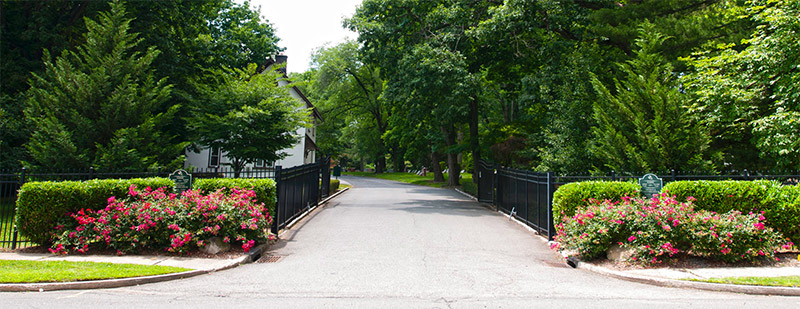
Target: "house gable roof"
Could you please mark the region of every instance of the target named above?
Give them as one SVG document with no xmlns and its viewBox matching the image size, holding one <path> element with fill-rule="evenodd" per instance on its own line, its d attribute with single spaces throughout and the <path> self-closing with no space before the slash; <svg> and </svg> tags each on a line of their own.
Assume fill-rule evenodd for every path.
<svg viewBox="0 0 800 309">
<path fill-rule="evenodd" d="M 292 90 L 303 100 L 307 107 L 312 110 L 312 115 L 316 118 L 321 122 L 325 122 L 324 121 L 319 111 L 310 101 L 304 94 L 297 86 L 291 86 L 290 90 Z M 268 58 L 264 64 L 264 65 L 259 68 L 261 70 L 257 73 L 260 73 L 268 69 L 272 66 L 278 63 L 274 59 Z M 281 70 L 284 80 L 290 84 L 292 83 L 288 78 L 285 70 Z"/>
</svg>

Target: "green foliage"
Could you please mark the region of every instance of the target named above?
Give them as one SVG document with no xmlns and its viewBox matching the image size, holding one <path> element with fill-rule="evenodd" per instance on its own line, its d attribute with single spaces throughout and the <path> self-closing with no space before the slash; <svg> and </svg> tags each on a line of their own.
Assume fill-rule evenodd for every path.
<svg viewBox="0 0 800 309">
<path fill-rule="evenodd" d="M 318 49 L 312 57 L 312 83 L 309 88 L 310 92 L 316 99 L 316 105 L 327 122 L 318 127 L 319 145 L 321 152 L 337 158 L 347 155 L 358 160 L 362 159 L 376 163 L 376 171 L 383 172 L 385 168 L 385 157 L 388 150 L 383 136 L 388 126 L 388 104 L 380 96 L 383 92 L 383 82 L 376 67 L 361 62 L 358 56 L 358 43 L 354 41 L 347 41 L 338 45 Z"/>
<path fill-rule="evenodd" d="M 766 224 L 787 236 L 795 243 L 800 243 L 800 189 L 796 186 L 783 186 L 773 181 L 759 180 L 757 181 L 681 181 L 671 182 L 664 186 L 662 191 L 676 196 L 682 200 L 691 196 L 696 199 L 695 204 L 697 208 L 722 213 L 733 211 L 763 213 L 766 218 Z"/>
<path fill-rule="evenodd" d="M 125 180 L 113 179 L 78 181 L 48 182 L 28 182 L 21 187 L 18 194 L 16 224 L 21 235 L 38 244 L 50 244 L 53 239 L 53 229 L 58 221 L 69 213 L 73 213 L 83 209 L 99 210 L 106 207 L 108 198 L 114 196 L 121 197 L 127 195 L 130 186 L 158 188 L 162 187 L 173 188 L 173 182 L 165 178 L 145 178 L 143 179 L 129 179 Z"/>
<path fill-rule="evenodd" d="M 789 248 L 793 245 L 787 242 L 779 233 L 764 225 L 764 217 L 759 214 L 746 215 L 736 211 L 720 214 L 704 210 L 695 211 L 691 201 L 681 202 L 664 194 L 658 197 L 650 199 L 632 199 L 626 198 L 621 202 L 602 201 L 593 200 L 591 204 L 578 209 L 574 216 L 564 218 L 562 223 L 557 226 L 556 247 L 563 249 L 577 251 L 583 258 L 592 259 L 602 257 L 613 244 L 633 250 L 632 260 L 645 264 L 655 264 L 671 258 L 679 253 L 688 254 L 727 262 L 756 261 L 772 257 L 779 248 Z"/>
<path fill-rule="evenodd" d="M 339 190 L 340 184 L 340 180 L 336 179 L 332 179 L 330 180 L 329 189 L 329 193 L 333 193 Z"/>
<path fill-rule="evenodd" d="M 586 181 L 570 183 L 560 186 L 553 194 L 553 214 L 557 217 L 568 217 L 573 215 L 578 208 L 587 205 L 591 199 L 600 200 L 609 200 L 613 202 L 621 201 L 625 197 L 635 197 L 640 195 L 641 188 L 638 184 L 631 182 Z"/>
<path fill-rule="evenodd" d="M 636 52 L 636 58 L 619 66 L 626 76 L 624 80 L 615 80 L 616 93 L 612 93 L 597 77 L 593 77 L 592 82 L 600 97 L 594 106 L 594 118 L 598 125 L 593 129 L 594 139 L 590 150 L 596 159 L 596 164 L 610 170 L 637 172 L 674 169 L 679 170 L 709 170 L 710 166 L 706 152 L 709 140 L 703 129 L 696 123 L 683 105 L 685 97 L 677 88 L 677 83 L 671 67 L 658 51 L 668 38 L 653 32 L 653 24 L 644 24 L 641 29 L 641 37 L 635 42 L 639 48 Z"/>
<path fill-rule="evenodd" d="M 800 168 L 800 82 L 800 72 L 796 69 L 800 63 L 800 44 L 797 39 L 797 33 L 800 29 L 800 1 L 754 0 L 746 11 L 759 26 L 755 28 L 750 37 L 730 44 L 707 44 L 687 61 L 697 71 L 685 77 L 687 91 L 695 96 L 693 112 L 703 114 L 714 131 L 727 155 L 726 160 L 738 167 L 753 167 L 756 153 L 761 158 L 759 166 L 793 168 Z"/>
<path fill-rule="evenodd" d="M 274 206 L 277 201 L 276 184 L 274 180 L 270 179 L 257 179 L 235 178 L 213 178 L 209 179 L 197 179 L 193 184 L 193 189 L 200 190 L 201 192 L 210 193 L 218 190 L 223 189 L 225 193 L 230 193 L 232 188 L 238 188 L 248 190 L 253 190 L 255 193 L 255 198 L 256 202 L 265 204 L 270 214 L 274 214 Z"/>
<path fill-rule="evenodd" d="M 254 200 L 255 194 L 252 190 L 240 190 L 236 187 L 229 190 L 220 189 L 205 196 L 197 190 L 184 191 L 180 196 L 166 193 L 165 188 L 138 190 L 133 185 L 129 190 L 129 196 L 121 200 L 109 198 L 107 207 L 96 212 L 86 208 L 71 214 L 69 219 L 60 220 L 60 225 L 55 228 L 57 239 L 50 251 L 55 254 L 67 254 L 71 249 L 83 254 L 94 248 L 115 249 L 118 254 L 135 253 L 141 249 L 153 249 L 185 254 L 192 249 L 205 247 L 209 238 L 218 237 L 223 243 L 238 242 L 246 253 L 255 246 L 256 241 L 263 242 L 269 239 L 268 232 L 272 220 L 263 203 L 258 203 Z M 67 227 L 75 225 L 74 229 Z"/>
<path fill-rule="evenodd" d="M 260 160 L 273 162 L 286 156 L 281 150 L 292 147 L 297 141 L 296 130 L 308 122 L 309 111 L 290 95 L 288 87 L 281 83 L 282 75 L 274 70 L 257 73 L 255 64 L 251 64 L 247 69 L 228 69 L 211 71 L 209 78 L 212 82 L 196 83 L 200 96 L 194 100 L 194 115 L 189 121 L 188 126 L 197 142 L 203 146 L 220 148 L 231 161 L 230 165 L 238 175 L 245 165 Z"/>
<path fill-rule="evenodd" d="M 34 74 L 29 83 L 31 88 L 27 92 L 28 99 L 25 116 L 35 132 L 26 146 L 31 158 L 28 167 L 61 168 L 85 168 L 90 166 L 113 169 L 139 170 L 155 165 L 177 166 L 181 163 L 184 144 L 173 140 L 165 128 L 178 110 L 177 106 L 169 107 L 165 105 L 171 94 L 171 88 L 164 79 L 155 81 L 150 65 L 159 52 L 152 47 L 143 53 L 134 50 L 141 40 L 137 38 L 137 34 L 128 34 L 131 19 L 127 18 L 124 7 L 113 1 L 110 12 L 101 12 L 97 21 L 85 19 L 87 31 L 84 37 L 86 42 L 72 51 L 65 51 L 52 62 L 48 50 L 44 51 L 43 61 L 46 69 L 42 75 Z"/>
</svg>

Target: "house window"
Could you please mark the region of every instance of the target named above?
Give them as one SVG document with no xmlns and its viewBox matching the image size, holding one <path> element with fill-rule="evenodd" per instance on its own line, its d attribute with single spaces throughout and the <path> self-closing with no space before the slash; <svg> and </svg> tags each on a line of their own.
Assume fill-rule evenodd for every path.
<svg viewBox="0 0 800 309">
<path fill-rule="evenodd" d="M 219 167 L 220 163 L 220 157 L 221 151 L 219 147 L 211 147 L 210 151 L 209 166 L 210 167 Z"/>
<path fill-rule="evenodd" d="M 270 162 L 263 160 L 258 159 L 258 160 L 255 161 L 254 166 L 256 168 L 268 168 L 272 167 L 273 163 L 274 162 Z"/>
</svg>

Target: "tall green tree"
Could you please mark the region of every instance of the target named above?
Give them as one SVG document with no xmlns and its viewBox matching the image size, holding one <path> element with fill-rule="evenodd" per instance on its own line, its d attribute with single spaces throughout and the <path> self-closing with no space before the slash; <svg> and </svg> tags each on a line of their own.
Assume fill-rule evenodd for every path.
<svg viewBox="0 0 800 309">
<path fill-rule="evenodd" d="M 312 57 L 314 81 L 310 88 L 317 98 L 317 106 L 326 119 L 341 119 L 340 123 L 332 120 L 329 127 L 324 126 L 320 129 L 326 132 L 337 130 L 343 132 L 336 139 L 327 141 L 320 139 L 321 147 L 328 147 L 333 144 L 346 144 L 350 150 L 355 150 L 357 158 L 363 158 L 375 163 L 377 173 L 382 173 L 386 167 L 386 157 L 388 149 L 383 137 L 388 128 L 388 104 L 380 97 L 383 92 L 383 83 L 376 66 L 363 63 L 359 57 L 358 43 L 354 41 L 347 41 L 337 45 L 318 49 Z"/>
<path fill-rule="evenodd" d="M 635 58 L 618 66 L 626 78 L 620 80 L 614 79 L 615 91 L 610 90 L 595 76 L 591 77 L 593 84 L 599 95 L 599 99 L 594 106 L 594 116 L 597 126 L 593 129 L 594 139 L 590 149 L 600 168 L 628 172 L 664 171 L 669 169 L 684 170 L 708 170 L 711 166 L 707 152 L 709 140 L 704 128 L 698 125 L 684 105 L 688 97 L 679 91 L 677 79 L 670 65 L 659 51 L 668 38 L 654 31 L 653 24 L 645 23 L 640 30 L 641 36 L 636 42 Z"/>
<path fill-rule="evenodd" d="M 690 59 L 689 64 L 697 70 L 683 79 L 688 92 L 694 95 L 693 112 L 702 114 L 713 131 L 717 149 L 725 152 L 725 163 L 735 168 L 800 168 L 800 69 L 800 42 L 797 35 L 800 31 L 800 1 L 794 0 L 782 1 L 758 0 L 753 2 L 748 12 L 759 25 L 749 38 L 738 43 L 719 45 L 708 44 Z"/>
<path fill-rule="evenodd" d="M 34 74 L 30 80 L 25 115 L 34 132 L 26 146 L 31 158 L 27 165 L 32 167 L 61 168 L 85 168 L 90 166 L 104 168 L 139 169 L 155 165 L 181 165 L 184 145 L 162 129 L 173 119 L 177 106 L 165 106 L 172 90 L 165 79 L 155 80 L 150 65 L 159 53 L 153 46 L 143 53 L 134 50 L 141 41 L 136 33 L 129 33 L 131 19 L 126 17 L 124 6 L 118 2 L 112 2 L 110 11 L 100 13 L 97 21 L 85 19 L 87 32 L 84 37 L 85 42 L 72 51 L 64 51 L 54 62 L 46 49 L 43 58 L 45 71 L 42 75 Z"/>
<path fill-rule="evenodd" d="M 309 111 L 290 95 L 289 88 L 279 85 L 283 75 L 275 70 L 269 70 L 262 73 L 258 73 L 256 64 L 251 64 L 245 69 L 228 69 L 212 70 L 207 80 L 216 81 L 197 84 L 199 94 L 194 105 L 193 115 L 188 126 L 196 142 L 203 146 L 220 149 L 231 161 L 230 165 L 237 177 L 246 164 L 261 160 L 273 162 L 286 156 L 281 150 L 291 147 L 299 141 L 295 134 L 298 128 L 308 123 Z"/>
</svg>

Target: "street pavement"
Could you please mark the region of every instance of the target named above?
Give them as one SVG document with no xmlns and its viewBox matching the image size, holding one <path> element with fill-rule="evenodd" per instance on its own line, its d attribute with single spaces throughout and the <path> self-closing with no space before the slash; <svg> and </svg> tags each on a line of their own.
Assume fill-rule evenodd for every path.
<svg viewBox="0 0 800 309">
<path fill-rule="evenodd" d="M 354 187 L 321 207 L 281 236 L 281 240 L 264 254 L 273 257 L 270 263 L 253 263 L 185 279 L 118 288 L 85 290 L 0 293 L 0 308 L 79 308 L 94 307 L 147 308 L 280 307 L 291 308 L 503 308 L 575 307 L 604 308 L 682 308 L 686 307 L 731 308 L 759 307 L 776 308 L 800 308 L 800 297 L 755 295 L 658 286 L 628 281 L 580 267 L 575 269 L 566 266 L 561 257 L 549 249 L 545 240 L 519 224 L 451 190 L 415 186 L 371 178 L 341 177 Z"/>
</svg>

